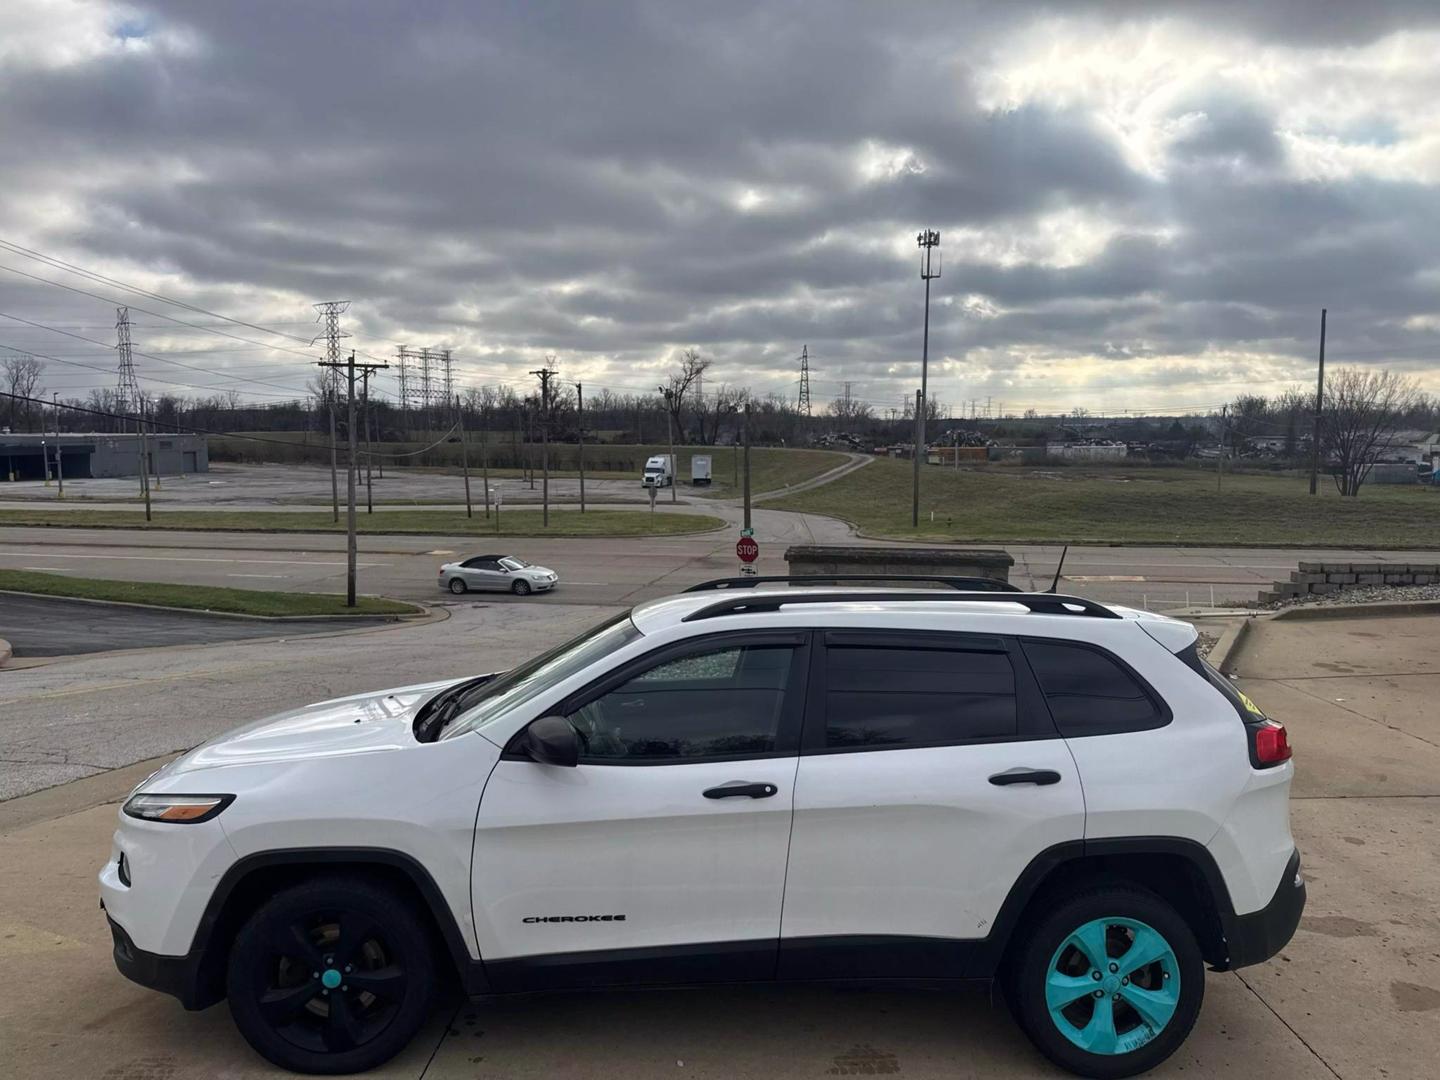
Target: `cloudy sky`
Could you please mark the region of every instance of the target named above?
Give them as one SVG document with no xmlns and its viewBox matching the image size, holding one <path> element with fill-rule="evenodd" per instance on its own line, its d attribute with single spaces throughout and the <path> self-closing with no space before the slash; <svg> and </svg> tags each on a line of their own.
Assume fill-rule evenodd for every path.
<svg viewBox="0 0 1440 1080">
<path fill-rule="evenodd" d="M 851 391 L 884 411 L 918 386 L 923 293 L 915 237 L 922 226 L 942 231 L 943 276 L 933 284 L 931 391 L 958 411 L 974 399 L 1006 410 L 1207 408 L 1245 390 L 1273 391 L 1312 378 L 1320 307 L 1329 307 L 1331 362 L 1394 366 L 1440 391 L 1440 5 L 1289 1 L 1030 5 L 800 2 L 636 3 L 7 0 L 0 7 L 0 240 L 284 335 L 223 323 L 6 248 L 0 255 L 0 345 L 51 355 L 45 384 L 68 395 L 111 381 L 112 352 L 115 301 L 131 303 L 142 385 L 155 392 L 232 387 L 256 402 L 296 395 L 309 377 L 315 300 L 351 299 L 345 323 L 360 351 L 390 359 L 396 343 L 453 348 L 463 384 L 515 382 L 550 353 L 567 379 L 624 391 L 652 389 L 685 346 L 713 358 L 711 380 L 794 396 L 800 348 L 809 345 L 816 403 Z M 165 314 L 246 339 L 178 327 Z"/>
</svg>

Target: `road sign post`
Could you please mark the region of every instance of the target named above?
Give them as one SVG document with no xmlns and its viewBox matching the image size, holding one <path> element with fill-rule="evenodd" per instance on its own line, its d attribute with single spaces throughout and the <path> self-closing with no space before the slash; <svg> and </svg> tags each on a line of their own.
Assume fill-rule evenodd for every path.
<svg viewBox="0 0 1440 1080">
<path fill-rule="evenodd" d="M 752 536 L 744 535 L 737 541 L 736 548 L 737 557 L 741 560 L 740 571 L 742 575 L 754 575 L 756 571 L 753 565 L 759 554 L 759 546 Z"/>
</svg>

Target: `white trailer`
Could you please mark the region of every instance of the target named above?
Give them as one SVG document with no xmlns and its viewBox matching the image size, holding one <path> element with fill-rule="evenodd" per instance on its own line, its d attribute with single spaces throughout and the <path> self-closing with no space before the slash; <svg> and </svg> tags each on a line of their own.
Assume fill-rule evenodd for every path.
<svg viewBox="0 0 1440 1080">
<path fill-rule="evenodd" d="M 695 486 L 707 486 L 711 484 L 712 476 L 712 459 L 710 455 L 692 455 L 691 462 L 691 483 Z"/>
</svg>

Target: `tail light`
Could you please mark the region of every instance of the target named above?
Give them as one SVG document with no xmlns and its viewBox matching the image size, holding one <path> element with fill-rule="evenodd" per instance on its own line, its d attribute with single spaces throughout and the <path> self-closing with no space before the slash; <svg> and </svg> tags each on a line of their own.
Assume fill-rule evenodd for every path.
<svg viewBox="0 0 1440 1080">
<path fill-rule="evenodd" d="M 1292 751 L 1285 726 L 1277 721 L 1267 719 L 1259 724 L 1248 725 L 1252 763 L 1258 768 L 1266 768 L 1279 765 L 1291 759 Z"/>
</svg>

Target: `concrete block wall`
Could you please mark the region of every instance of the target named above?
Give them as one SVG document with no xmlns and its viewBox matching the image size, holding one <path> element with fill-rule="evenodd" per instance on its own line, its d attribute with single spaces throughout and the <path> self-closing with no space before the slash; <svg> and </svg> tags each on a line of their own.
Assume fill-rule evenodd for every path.
<svg viewBox="0 0 1440 1080">
<path fill-rule="evenodd" d="M 1316 594 L 1323 595 L 1349 588 L 1383 585 L 1399 586 L 1440 584 L 1440 564 L 1431 562 L 1421 563 L 1334 561 L 1302 561 L 1287 581 L 1276 582 L 1272 589 L 1260 592 L 1257 603 L 1271 603 L 1301 595 Z"/>
</svg>

